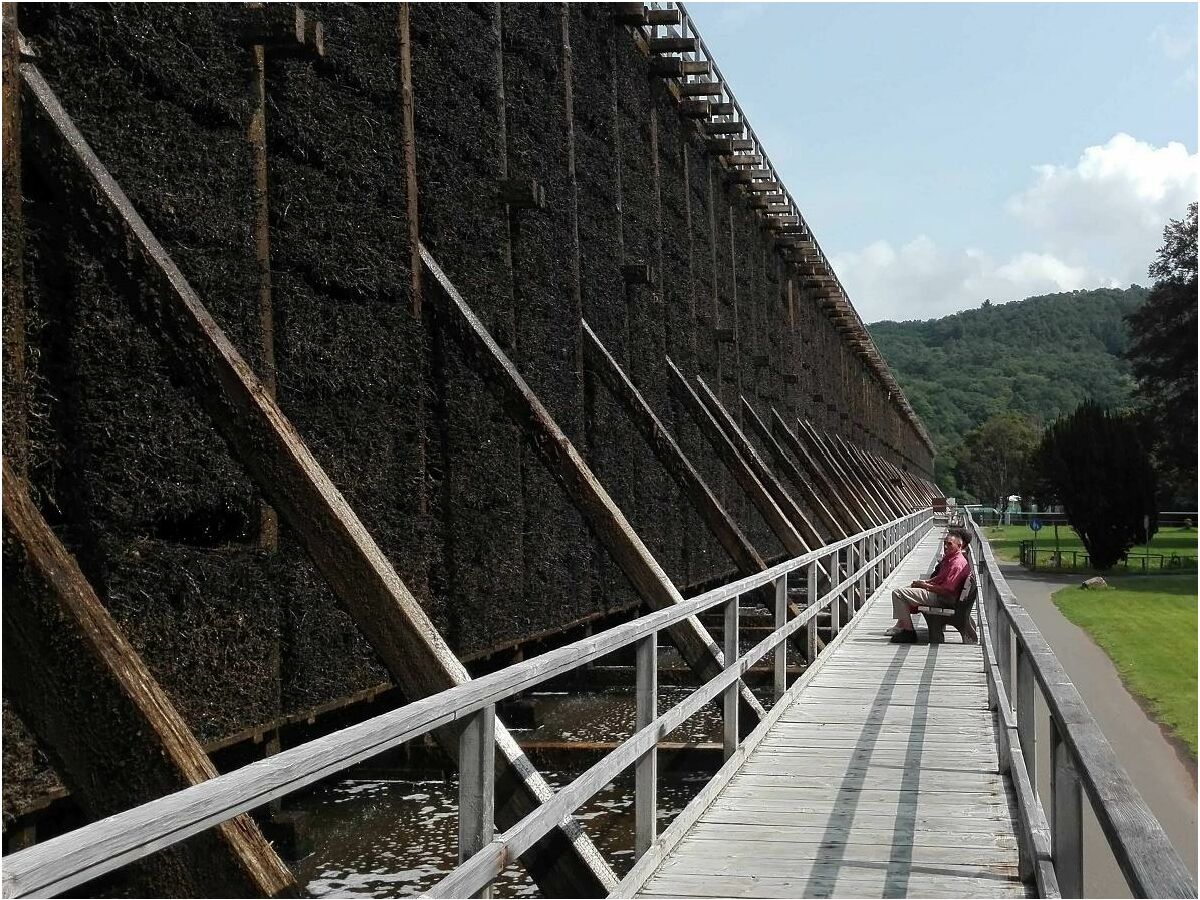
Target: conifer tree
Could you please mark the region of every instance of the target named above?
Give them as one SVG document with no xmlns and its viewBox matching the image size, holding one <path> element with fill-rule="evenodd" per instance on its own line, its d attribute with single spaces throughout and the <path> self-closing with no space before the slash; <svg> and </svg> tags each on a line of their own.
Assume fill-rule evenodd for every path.
<svg viewBox="0 0 1200 900">
<path fill-rule="evenodd" d="M 1073 526 L 1088 551 L 1094 568 L 1107 569 L 1120 560 L 1132 546 L 1146 542 L 1156 529 L 1155 480 L 1143 428 L 1134 416 L 1111 412 L 1090 401 L 1048 427 L 1033 460 L 1041 482 L 1039 496 L 1054 496 L 1063 506 L 1069 523 Z"/>
</svg>

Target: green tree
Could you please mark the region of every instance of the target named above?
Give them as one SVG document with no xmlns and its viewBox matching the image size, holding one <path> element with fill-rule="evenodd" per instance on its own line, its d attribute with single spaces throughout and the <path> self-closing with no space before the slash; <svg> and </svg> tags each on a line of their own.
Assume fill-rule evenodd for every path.
<svg viewBox="0 0 1200 900">
<path fill-rule="evenodd" d="M 1063 505 L 1068 521 L 1078 533 L 1096 568 L 1107 569 L 1121 559 L 1133 545 L 1146 542 L 1156 529 L 1155 477 L 1142 427 L 1133 414 L 1112 412 L 1088 400 L 1073 413 L 1056 421 L 1047 429 L 1031 463 L 1039 480 L 1039 496 L 1052 496 Z"/>
<path fill-rule="evenodd" d="M 982 500 L 1002 508 L 1007 497 L 1014 493 L 1025 493 L 1029 483 L 1029 460 L 1038 443 L 1038 431 L 1028 419 L 1018 414 L 1009 412 L 992 416 L 981 425 L 967 433 L 956 454 L 957 462 L 955 473 L 959 484 Z"/>
<path fill-rule="evenodd" d="M 1137 396 L 1145 402 L 1146 418 L 1152 430 L 1155 459 L 1173 495 L 1193 499 L 1196 491 L 1197 444 L 1197 203 L 1191 203 L 1183 220 L 1171 220 L 1164 230 L 1164 242 L 1148 272 L 1156 281 L 1145 303 L 1127 317 L 1132 341 L 1126 352 L 1137 384 Z"/>
</svg>

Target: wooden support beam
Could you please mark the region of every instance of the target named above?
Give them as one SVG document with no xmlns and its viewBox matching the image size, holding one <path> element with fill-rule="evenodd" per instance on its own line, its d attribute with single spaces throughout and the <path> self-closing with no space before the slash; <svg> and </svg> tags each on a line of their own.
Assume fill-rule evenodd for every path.
<svg viewBox="0 0 1200 900">
<path fill-rule="evenodd" d="M 787 425 L 778 412 L 773 409 L 771 422 L 773 434 L 790 450 L 810 477 L 821 490 L 828 505 L 839 517 L 843 531 L 853 534 L 867 530 L 870 519 L 862 515 L 861 509 L 853 508 L 838 486 L 833 481 L 823 460 L 807 447 Z"/>
<path fill-rule="evenodd" d="M 742 457 L 704 403 L 668 356 L 666 363 L 670 374 L 672 390 L 684 404 L 719 457 L 759 512 L 789 555 L 796 556 L 806 553 L 809 548 L 796 528 L 787 518 Z"/>
<path fill-rule="evenodd" d="M 729 177 L 736 182 L 749 182 L 755 179 L 770 179 L 774 178 L 774 174 L 771 169 L 761 168 L 753 168 L 749 169 L 744 169 L 731 173 Z"/>
<path fill-rule="evenodd" d="M 707 99 L 685 99 L 680 102 L 679 107 L 680 114 L 687 118 L 707 119 L 713 114 L 711 101 Z"/>
<path fill-rule="evenodd" d="M 681 14 L 679 8 L 658 8 L 654 9 L 646 8 L 644 11 L 644 23 L 648 25 L 675 26 L 679 25 L 681 21 Z"/>
<path fill-rule="evenodd" d="M 706 134 L 714 136 L 731 135 L 741 135 L 745 129 L 745 123 L 741 121 L 713 121 L 703 123 L 703 129 Z"/>
<path fill-rule="evenodd" d="M 893 517 L 897 517 L 908 509 L 908 504 L 902 501 L 889 481 L 873 470 L 859 454 L 856 447 L 839 434 L 831 432 L 826 434 L 826 438 L 836 449 L 840 450 L 845 466 L 871 493 L 876 502 L 885 512 Z"/>
<path fill-rule="evenodd" d="M 570 442 L 425 248 L 421 247 L 422 259 L 438 314 L 486 385 L 498 396 L 513 419 L 530 440 L 539 457 L 569 497 L 593 533 L 642 598 L 654 609 L 662 609 L 683 601 L 682 596 Z M 667 631 L 683 657 L 704 681 L 714 677 L 723 669 L 721 650 L 694 616 Z M 764 714 L 763 708 L 743 684 L 740 690 L 747 727 L 752 728 Z"/>
<path fill-rule="evenodd" d="M 39 147 L 38 164 L 67 209 L 88 209 L 98 220 L 97 234 L 117 235 L 96 240 L 98 253 L 119 255 L 149 319 L 158 325 L 153 332 L 164 344 L 175 378 L 196 395 L 236 458 L 294 534 L 405 695 L 417 699 L 469 680 L 469 675 L 279 407 L 209 313 L 204 304 L 80 134 L 35 66 L 24 63 L 21 68 L 30 133 Z M 616 878 L 577 823 L 567 820 L 522 858 L 544 891 L 601 897 L 613 889 Z M 499 764 L 496 823 L 507 828 L 554 793 L 501 725 L 495 730 Z"/>
<path fill-rule="evenodd" d="M 820 493 L 802 473 L 797 465 L 787 454 L 754 409 L 743 396 L 741 400 L 744 421 L 748 421 L 750 426 L 775 461 L 778 468 L 783 471 L 800 492 L 807 505 L 816 512 L 822 521 L 828 534 L 836 540 L 848 537 L 854 532 L 848 532 L 824 501 Z"/>
<path fill-rule="evenodd" d="M 751 575 L 765 570 L 768 566 L 723 507 L 646 401 L 585 320 L 583 324 L 585 361 L 617 401 L 667 472 L 678 485 L 742 575 Z M 769 610 L 774 609 L 771 591 L 756 591 L 753 598 Z M 800 611 L 794 604 L 790 605 L 793 616 Z"/>
<path fill-rule="evenodd" d="M 761 154 L 753 153 L 730 154 L 722 157 L 723 161 L 730 167 L 735 167 L 762 166 L 762 158 Z"/>
<path fill-rule="evenodd" d="M 720 427 L 739 455 L 749 467 L 754 476 L 764 487 L 774 502 L 800 534 L 809 550 L 826 544 L 826 538 L 816 527 L 782 485 L 737 425 L 735 421 L 701 377 L 697 375 L 695 381 L 699 388 L 698 395 L 710 414 Z"/>
<path fill-rule="evenodd" d="M 698 51 L 698 38 L 694 37 L 668 36 L 669 37 L 650 38 L 647 42 L 651 54 L 694 53 Z"/>
<path fill-rule="evenodd" d="M 802 420 L 798 423 L 798 434 L 802 440 L 806 438 L 818 451 L 834 478 L 857 506 L 865 520 L 877 524 L 888 521 L 891 517 L 876 504 L 874 500 L 861 484 L 847 472 L 838 455 L 821 436 L 810 422 Z"/>
<path fill-rule="evenodd" d="M 707 145 L 712 154 L 727 155 L 742 151 L 754 151 L 754 141 L 746 138 L 708 138 Z"/>
<path fill-rule="evenodd" d="M 179 712 L 98 597 L 71 554 L 57 538 L 29 497 L 28 484 L 3 460 L 4 573 L 3 627 L 5 691 L 40 742 L 53 751 L 69 790 L 91 818 L 98 819 L 215 777 L 218 773 Z M 294 878 L 247 814 L 167 851 L 167 859 L 147 860 L 142 870 L 129 873 L 140 890 L 167 889 L 202 896 L 275 895 L 294 888 Z M 93 752 L 108 742 L 120 748 L 118 753 Z"/>
<path fill-rule="evenodd" d="M 682 76 L 710 76 L 712 73 L 712 65 L 710 61 L 704 60 L 682 60 Z"/>
<path fill-rule="evenodd" d="M 782 186 L 779 182 L 771 180 L 766 181 L 754 181 L 744 185 L 745 189 L 752 193 L 773 194 L 781 190 Z M 775 199 L 775 202 L 782 202 L 783 198 L 764 198 L 767 199 Z"/>
<path fill-rule="evenodd" d="M 680 94 L 685 97 L 720 97 L 723 92 L 723 86 L 721 82 L 713 81 L 697 81 L 693 82 L 681 82 L 679 85 Z"/>
<path fill-rule="evenodd" d="M 713 102 L 712 109 L 712 114 L 716 116 L 733 115 L 737 112 L 733 102 Z"/>
</svg>

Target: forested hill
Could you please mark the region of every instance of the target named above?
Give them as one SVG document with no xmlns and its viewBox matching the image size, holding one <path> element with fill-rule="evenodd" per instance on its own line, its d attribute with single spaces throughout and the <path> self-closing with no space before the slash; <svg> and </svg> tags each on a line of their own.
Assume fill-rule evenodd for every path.
<svg viewBox="0 0 1200 900">
<path fill-rule="evenodd" d="M 941 453 L 958 444 L 964 434 L 998 412 L 1012 411 L 1025 413 L 1044 425 L 1089 397 L 1106 404 L 1128 404 L 1133 386 L 1127 364 L 1120 357 L 1129 339 L 1123 316 L 1139 306 L 1150 291 L 1136 285 L 1128 289 L 1101 289 L 1039 296 L 1000 305 L 989 304 L 935 320 L 898 322 L 882 321 L 867 327 Z"/>
</svg>

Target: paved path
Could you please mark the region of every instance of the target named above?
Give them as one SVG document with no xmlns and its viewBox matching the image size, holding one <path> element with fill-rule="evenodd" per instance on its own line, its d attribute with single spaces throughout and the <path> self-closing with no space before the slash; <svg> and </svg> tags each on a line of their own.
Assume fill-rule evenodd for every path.
<svg viewBox="0 0 1200 900">
<path fill-rule="evenodd" d="M 1005 578 L 1054 650 L 1135 785 L 1172 840 L 1194 878 L 1197 872 L 1197 798 L 1194 766 L 1185 764 L 1157 725 L 1126 690 L 1107 654 L 1081 629 L 1065 618 L 1049 598 L 1055 590 L 1078 583 L 1079 578 L 1030 573 L 1015 563 L 1002 563 Z M 1126 897 L 1131 896 L 1094 819 L 1085 828 L 1085 896 Z M 1048 764 L 1044 762 L 1048 739 L 1044 707 L 1038 721 L 1039 794 L 1048 798 Z"/>
<path fill-rule="evenodd" d="M 942 646 L 891 644 L 882 633 L 892 624 L 890 590 L 929 573 L 942 529 L 933 529 L 852 622 L 851 631 L 797 697 L 644 886 L 639 896 L 702 897 L 1024 897 L 1027 890 L 1018 879 L 1013 803 L 1007 780 L 998 774 L 996 742 L 979 647 L 960 644 L 954 631 Z"/>
</svg>

